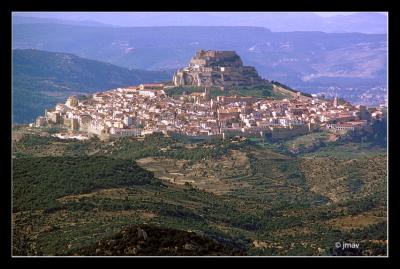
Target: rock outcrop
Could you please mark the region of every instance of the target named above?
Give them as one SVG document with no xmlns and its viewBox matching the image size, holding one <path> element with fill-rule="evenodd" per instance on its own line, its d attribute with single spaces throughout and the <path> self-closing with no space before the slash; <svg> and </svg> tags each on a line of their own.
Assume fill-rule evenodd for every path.
<svg viewBox="0 0 400 269">
<path fill-rule="evenodd" d="M 140 226 L 131 226 L 123 230 L 111 237 L 101 240 L 94 244 L 70 251 L 69 255 L 80 256 L 241 256 L 246 255 L 244 251 L 218 242 L 213 239 L 195 234 L 196 233 L 179 230 L 148 225 L 142 225 Z"/>
<path fill-rule="evenodd" d="M 191 60 L 189 66 L 179 70 L 175 74 L 173 78 L 173 82 L 175 86 L 191 85 L 196 86 L 217 86 L 221 87 L 240 86 L 253 86 L 264 85 L 268 82 L 262 79 L 258 74 L 255 68 L 250 66 L 244 66 L 240 57 L 233 51 L 227 51 L 199 50 Z"/>
</svg>

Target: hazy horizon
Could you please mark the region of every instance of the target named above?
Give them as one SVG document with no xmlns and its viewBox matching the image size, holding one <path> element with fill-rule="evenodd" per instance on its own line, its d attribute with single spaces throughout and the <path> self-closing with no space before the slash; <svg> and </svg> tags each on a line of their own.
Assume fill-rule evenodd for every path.
<svg viewBox="0 0 400 269">
<path fill-rule="evenodd" d="M 112 26 L 126 27 L 153 26 L 240 26 L 263 27 L 275 32 L 302 31 L 347 32 L 376 33 L 386 33 L 388 12 L 13 12 L 13 16 L 26 17 L 34 18 L 80 22 L 92 22 Z"/>
</svg>

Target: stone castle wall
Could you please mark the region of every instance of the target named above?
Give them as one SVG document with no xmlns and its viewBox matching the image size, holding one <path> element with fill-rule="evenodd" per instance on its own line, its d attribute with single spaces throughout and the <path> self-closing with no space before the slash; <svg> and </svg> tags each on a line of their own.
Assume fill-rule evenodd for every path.
<svg viewBox="0 0 400 269">
<path fill-rule="evenodd" d="M 188 67 L 178 70 L 173 77 L 174 86 L 194 85 L 192 86 L 217 86 L 221 87 L 238 86 L 254 86 L 266 84 L 266 81 L 261 78 L 254 67 L 248 66 L 244 66 L 240 57 L 233 51 L 206 51 L 202 50 L 197 52 L 195 56 L 192 58 Z"/>
<path fill-rule="evenodd" d="M 271 138 L 274 139 L 284 139 L 300 135 L 303 135 L 311 132 L 315 129 L 315 125 L 311 124 L 310 127 L 308 125 L 304 125 L 294 126 L 291 128 L 274 128 L 271 132 Z"/>
</svg>

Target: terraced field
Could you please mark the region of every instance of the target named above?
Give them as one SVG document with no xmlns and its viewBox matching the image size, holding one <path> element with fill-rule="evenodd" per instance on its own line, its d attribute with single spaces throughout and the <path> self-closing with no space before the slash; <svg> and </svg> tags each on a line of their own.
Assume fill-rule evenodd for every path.
<svg viewBox="0 0 400 269">
<path fill-rule="evenodd" d="M 372 154 L 366 156 L 355 153 L 356 158 L 321 157 L 317 154 L 298 155 L 288 154 L 279 150 L 280 146 L 260 146 L 255 143 L 229 144 L 214 143 L 183 144 L 167 138 L 156 137 L 133 141 L 129 140 L 109 142 L 91 141 L 83 142 L 63 141 L 34 137 L 21 137 L 15 143 L 14 200 L 13 220 L 14 226 L 13 246 L 15 255 L 69 255 L 106 239 L 133 225 L 152 225 L 156 227 L 189 231 L 213 240 L 218 244 L 240 250 L 245 255 L 336 255 L 334 243 L 338 241 L 356 241 L 362 244 L 361 255 L 386 255 L 386 155 Z M 88 169 L 94 172 L 80 175 L 79 171 Z M 147 177 L 144 182 L 139 175 Z"/>
<path fill-rule="evenodd" d="M 219 159 L 213 160 L 205 160 L 197 161 L 181 160 L 159 157 L 149 157 L 137 160 L 137 163 L 142 167 L 154 173 L 156 177 L 173 183 L 182 185 L 186 184 L 190 184 L 202 190 L 208 191 L 217 194 L 224 194 L 236 189 L 246 188 L 250 186 L 244 179 L 250 175 L 250 164 L 249 160 L 244 152 L 233 150 L 230 154 Z"/>
<path fill-rule="evenodd" d="M 334 157 L 318 158 L 317 159 L 305 158 L 301 158 L 301 169 L 305 175 L 308 186 L 315 192 L 327 197 L 334 202 L 359 197 L 364 197 L 374 193 L 385 198 L 387 185 L 387 158 L 383 155 L 379 155 L 374 157 L 365 157 L 356 159 L 346 160 L 338 159 Z"/>
</svg>

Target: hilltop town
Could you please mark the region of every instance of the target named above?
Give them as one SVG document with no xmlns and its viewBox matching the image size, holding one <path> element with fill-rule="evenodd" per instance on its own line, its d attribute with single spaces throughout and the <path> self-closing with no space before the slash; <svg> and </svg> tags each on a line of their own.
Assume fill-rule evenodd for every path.
<svg viewBox="0 0 400 269">
<path fill-rule="evenodd" d="M 177 98 L 170 97 L 166 92 L 169 86 L 162 84 L 143 84 L 96 93 L 90 98 L 81 101 L 75 96 L 69 97 L 65 104 L 57 104 L 54 109 L 47 109 L 44 116 L 37 117 L 35 126 L 60 125 L 70 128 L 71 132 L 67 137 L 86 139 L 91 135 L 97 135 L 103 138 L 130 136 L 139 136 L 160 132 L 172 136 L 187 136 L 200 139 L 223 138 L 233 135 L 284 138 L 307 133 L 317 128 L 321 128 L 338 133 L 360 130 L 368 128 L 372 119 L 382 117 L 382 111 L 378 108 L 368 110 L 365 106 L 354 106 L 346 102 L 338 102 L 337 98 L 330 100 L 306 97 L 299 92 L 292 97 L 279 100 L 246 96 L 217 96 L 213 99 L 210 94 L 210 86 L 229 87 L 236 85 L 254 85 L 269 82 L 260 78 L 253 67 L 243 67 L 240 58 L 233 52 L 199 51 L 192 60 L 188 68 L 178 70 L 173 79 L 174 85 L 196 85 L 204 88 L 204 92 L 185 93 Z M 61 134 L 57 135 L 62 138 L 67 136 Z M 217 76 L 218 71 L 221 76 Z"/>
</svg>

